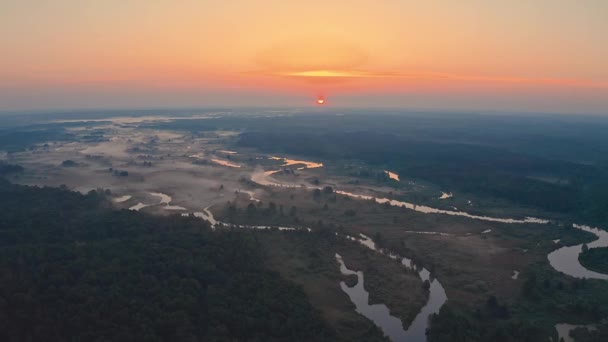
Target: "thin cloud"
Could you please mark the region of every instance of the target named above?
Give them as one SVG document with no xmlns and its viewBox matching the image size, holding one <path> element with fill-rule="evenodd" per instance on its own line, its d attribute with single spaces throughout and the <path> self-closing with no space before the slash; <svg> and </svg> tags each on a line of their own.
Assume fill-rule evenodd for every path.
<svg viewBox="0 0 608 342">
<path fill-rule="evenodd" d="M 608 82 L 566 78 L 542 78 L 520 77 L 490 76 L 466 75 L 430 72 L 410 73 L 369 71 L 353 70 L 324 70 L 301 70 L 270 72 L 252 72 L 255 74 L 263 74 L 269 76 L 285 77 L 289 78 L 306 80 L 327 78 L 328 79 L 383 79 L 412 79 L 446 81 L 457 81 L 483 83 L 499 83 L 529 85 L 572 86 L 573 87 L 597 88 L 600 89 L 608 88 Z"/>
</svg>

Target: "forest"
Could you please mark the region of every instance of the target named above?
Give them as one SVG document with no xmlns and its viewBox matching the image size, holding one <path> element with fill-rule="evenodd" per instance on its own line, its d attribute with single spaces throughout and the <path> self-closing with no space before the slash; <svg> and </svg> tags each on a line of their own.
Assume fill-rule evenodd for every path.
<svg viewBox="0 0 608 342">
<path fill-rule="evenodd" d="M 9 152 L 9 153 L 23 151 L 36 144 L 45 143 L 49 141 L 68 141 L 73 139 L 73 135 L 65 130 L 63 127 L 57 127 L 49 128 L 48 126 L 38 127 L 40 128 L 29 127 L 17 129 L 0 129 L 0 149 Z"/>
<path fill-rule="evenodd" d="M 2 180 L 0 184 L 0 200 L 4 213 L 0 219 L 0 341 L 260 341 L 324 341 L 337 340 L 335 334 L 311 305 L 302 290 L 265 266 L 263 254 L 254 234 L 246 231 L 211 231 L 206 222 L 194 217 L 155 217 L 132 211 L 111 209 L 105 190 L 92 191 L 84 195 L 61 188 L 43 188 L 14 185 Z"/>
<path fill-rule="evenodd" d="M 583 247 L 583 251 L 579 257 L 579 260 L 582 265 L 591 270 L 602 273 L 608 273 L 608 248 L 597 248 L 589 249 L 585 244 Z"/>
</svg>

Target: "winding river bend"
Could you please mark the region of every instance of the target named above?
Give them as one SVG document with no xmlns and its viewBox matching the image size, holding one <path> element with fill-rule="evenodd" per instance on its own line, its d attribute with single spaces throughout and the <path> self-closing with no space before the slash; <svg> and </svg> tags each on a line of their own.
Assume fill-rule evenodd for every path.
<svg viewBox="0 0 608 342">
<path fill-rule="evenodd" d="M 422 213 L 433 214 L 441 214 L 466 217 L 474 219 L 494 222 L 509 223 L 525 223 L 548 224 L 549 220 L 530 217 L 524 219 L 498 218 L 485 216 L 473 215 L 466 212 L 458 211 L 452 211 L 434 208 L 422 205 L 417 205 L 412 203 L 384 198 L 379 198 L 371 196 L 352 193 L 346 191 L 336 190 L 335 192 L 338 194 L 364 200 L 373 200 L 378 203 L 382 204 L 387 203 L 392 206 L 402 207 Z M 287 187 L 299 187 L 300 185 L 289 183 L 285 183 L 278 181 L 271 176 L 281 170 L 262 171 L 255 171 L 251 176 L 251 180 L 256 183 L 266 186 Z M 287 159 L 287 158 L 272 157 L 271 159 L 276 159 L 286 161 L 282 166 L 286 166 L 300 164 L 305 166 L 298 168 L 298 170 L 323 167 L 323 163 L 317 163 L 313 162 Z"/>
<path fill-rule="evenodd" d="M 426 331 L 428 327 L 430 315 L 438 312 L 448 299 L 444 288 L 437 279 L 432 279 L 429 271 L 423 268 L 418 272 L 422 281 L 428 280 L 430 284 L 428 301 L 408 328 L 404 329 L 401 321 L 396 317 L 390 315 L 390 311 L 386 305 L 382 304 L 369 305 L 369 294 L 364 288 L 364 276 L 361 271 L 357 272 L 347 269 L 341 257 L 336 255 L 342 274 L 356 274 L 358 279 L 356 286 L 349 287 L 343 282 L 339 285 L 355 305 L 357 311 L 372 321 L 393 341 L 426 341 Z M 358 199 L 371 200 L 381 204 L 387 203 L 392 206 L 401 207 L 427 214 L 439 214 L 466 217 L 471 219 L 512 224 L 548 224 L 549 220 L 531 217 L 527 217 L 523 219 L 503 218 L 475 215 L 462 211 L 451 211 L 385 198 L 380 198 L 337 190 L 336 193 Z M 575 277 L 583 277 L 601 279 L 608 279 L 608 275 L 602 274 L 585 269 L 578 261 L 578 256 L 582 249 L 582 245 L 564 247 L 549 254 L 549 261 L 556 270 Z M 252 181 L 265 186 L 290 187 L 298 187 L 299 185 L 277 181 L 271 176 L 281 170 L 262 171 L 255 171 L 251 177 Z M 390 253 L 376 248 L 375 243 L 368 237 L 361 234 L 361 238 L 348 237 L 373 250 L 394 259 L 400 259 L 403 265 L 408 268 L 415 268 L 411 260 Z M 589 248 L 603 247 L 608 246 L 608 232 L 589 227 L 576 225 L 573 227 L 594 233 L 599 239 L 589 244 Z M 282 158 L 286 162 L 282 166 L 292 165 L 300 163 L 305 166 L 297 169 L 323 167 L 321 163 L 299 161 Z M 519 272 L 515 271 L 513 279 L 517 278 Z"/>
<path fill-rule="evenodd" d="M 405 328 L 399 318 L 391 315 L 389 307 L 384 304 L 369 305 L 369 293 L 365 290 L 363 272 L 350 270 L 345 266 L 341 256 L 336 255 L 336 259 L 340 266 L 340 271 L 344 274 L 352 274 L 357 276 L 357 284 L 349 288 L 344 282 L 340 283 L 342 290 L 347 294 L 359 313 L 369 319 L 382 330 L 385 335 L 393 341 L 404 341 L 409 342 L 426 341 L 426 333 L 429 323 L 430 315 L 437 313 L 448 300 L 445 290 L 439 280 L 431 277 L 430 272 L 424 268 L 417 269 L 411 260 L 378 248 L 370 238 L 361 234 L 359 238 L 347 237 L 375 251 L 395 260 L 400 260 L 403 266 L 409 269 L 415 269 L 422 281 L 429 281 L 429 298 L 409 327 Z M 353 198 L 365 200 L 373 200 L 378 203 L 401 207 L 428 214 L 439 214 L 466 217 L 472 219 L 513 224 L 526 223 L 547 224 L 548 220 L 529 217 L 522 219 L 499 218 L 475 215 L 460 211 L 452 211 L 440 209 L 384 198 L 379 198 L 337 190 L 336 193 Z M 582 250 L 582 245 L 561 247 L 548 255 L 549 263 L 558 271 L 577 278 L 587 278 L 608 280 L 608 275 L 592 271 L 585 268 L 578 262 L 578 257 Z M 261 185 L 283 187 L 299 187 L 300 185 L 282 183 L 271 176 L 280 170 L 271 171 L 257 171 L 252 174 L 251 179 Z M 594 234 L 598 239 L 588 244 L 588 248 L 608 247 L 608 232 L 599 229 L 581 225 L 574 225 L 574 229 L 580 229 Z M 159 202 L 151 204 L 139 203 L 129 209 L 136 210 L 153 205 L 162 205 L 168 210 L 188 210 L 182 207 L 171 205 L 171 197 L 161 193 L 150 193 L 150 195 L 160 198 Z M 208 221 L 214 228 L 220 225 L 239 227 L 233 225 L 217 221 L 209 209 L 205 208 L 201 211 L 191 213 Z M 283 167 L 298 164 L 305 165 L 297 169 L 315 168 L 322 167 L 324 164 L 279 158 L 284 161 Z M 250 226 L 241 228 L 264 229 L 270 229 L 270 226 Z M 117 203 L 128 200 L 127 195 L 116 199 Z M 296 230 L 292 227 L 276 227 L 281 230 Z M 512 278 L 517 279 L 517 270 Z M 252 200 L 257 200 L 248 192 Z M 185 213 L 181 215 L 191 215 Z"/>
<path fill-rule="evenodd" d="M 362 272 L 356 272 L 347 269 L 341 257 L 335 254 L 343 274 L 357 274 L 358 281 L 355 286 L 349 287 L 342 281 L 340 285 L 343 291 L 347 293 L 359 312 L 372 321 L 393 341 L 426 341 L 426 331 L 429 315 L 437 313 L 447 300 L 447 296 L 443 287 L 437 279 L 431 279 L 430 274 L 425 268 L 418 273 L 422 281 L 429 280 L 430 284 L 429 300 L 419 313 L 408 329 L 404 329 L 399 319 L 390 315 L 389 308 L 382 304 L 368 305 L 369 294 L 364 288 L 364 276 Z M 335 190 L 337 194 L 365 200 L 373 200 L 379 204 L 387 203 L 392 206 L 402 207 L 424 213 L 467 217 L 471 219 L 495 222 L 515 224 L 531 223 L 536 224 L 548 224 L 549 220 L 531 217 L 527 217 L 523 219 L 503 218 L 475 215 L 462 211 L 451 211 L 385 198 L 380 198 L 343 191 Z M 548 254 L 548 260 L 554 269 L 567 275 L 577 278 L 586 278 L 608 280 L 608 275 L 588 270 L 579 263 L 579 256 L 582 251 L 583 244 L 562 247 Z M 259 185 L 285 187 L 296 187 L 300 185 L 279 182 L 272 177 L 278 170 L 272 171 L 255 171 L 250 178 Z M 594 234 L 598 239 L 586 245 L 590 248 L 608 247 L 608 231 L 583 225 L 574 224 L 573 227 Z M 384 254 L 394 259 L 401 258 L 403 265 L 409 268 L 413 267 L 411 260 L 394 255 L 384 251 L 378 250 L 372 240 L 362 235 L 362 239 L 351 238 L 374 250 Z M 302 170 L 308 167 L 323 167 L 321 163 L 304 162 L 300 161 L 304 166 L 297 169 Z M 297 161 L 283 158 L 286 163 L 282 166 L 297 164 Z M 515 270 L 512 279 L 517 279 L 519 272 Z"/>
<path fill-rule="evenodd" d="M 475 215 L 460 211 L 452 211 L 434 208 L 422 205 L 418 205 L 411 203 L 385 198 L 378 198 L 371 196 L 356 194 L 344 191 L 335 191 L 339 194 L 365 200 L 373 200 L 378 203 L 382 204 L 387 203 L 393 206 L 400 207 L 404 207 L 418 212 L 430 214 L 442 214 L 456 216 L 461 216 L 479 220 L 506 223 L 527 223 L 546 224 L 550 221 L 542 219 L 530 217 L 523 219 L 499 218 Z"/>
<path fill-rule="evenodd" d="M 400 319 L 390 315 L 390 310 L 386 305 L 382 304 L 369 305 L 369 294 L 364 288 L 364 276 L 362 271 L 355 272 L 347 269 L 341 257 L 336 253 L 336 258 L 340 266 L 341 273 L 346 275 L 353 274 L 357 275 L 358 280 L 356 285 L 352 287 L 348 287 L 344 282 L 340 283 L 342 289 L 349 297 L 355 306 L 358 312 L 375 323 L 383 332 L 388 337 L 394 342 L 411 342 L 426 341 L 426 332 L 429 325 L 429 316 L 438 312 L 448 299 L 445 290 L 439 281 L 431 276 L 430 272 L 424 268 L 417 269 L 411 260 L 378 248 L 370 238 L 360 233 L 360 238 L 346 236 L 351 240 L 356 241 L 368 248 L 395 260 L 400 260 L 402 264 L 405 268 L 417 270 L 420 278 L 423 282 L 428 281 L 430 284 L 428 302 L 422 307 L 420 311 L 407 329 L 404 328 Z"/>
<path fill-rule="evenodd" d="M 362 271 L 354 271 L 350 270 L 346 267 L 342 258 L 338 253 L 335 257 L 340 266 L 340 270 L 343 275 L 357 275 L 357 284 L 349 288 L 344 281 L 340 282 L 341 289 L 348 295 L 351 301 L 356 306 L 356 311 L 372 321 L 377 326 L 383 331 L 384 335 L 388 337 L 392 341 L 404 341 L 403 336 L 405 332 L 401 320 L 397 317 L 390 315 L 390 311 L 386 305 L 382 304 L 369 305 L 369 294 L 364 287 L 364 275 Z"/>
<path fill-rule="evenodd" d="M 466 217 L 471 219 L 495 222 L 515 224 L 531 223 L 536 224 L 548 224 L 549 220 L 531 217 L 527 217 L 523 219 L 503 218 L 475 215 L 462 211 L 454 211 L 446 210 L 385 198 L 380 198 L 367 195 L 357 194 L 345 191 L 336 190 L 335 193 L 355 198 L 365 200 L 373 200 L 378 203 L 382 204 L 387 203 L 392 206 L 402 207 L 419 212 L 430 214 L 439 214 Z M 608 274 L 604 274 L 592 271 L 583 267 L 577 259 L 582 250 L 582 244 L 580 245 L 563 247 L 552 252 L 548 256 L 551 265 L 558 271 L 577 278 L 587 278 L 608 280 Z M 296 187 L 297 185 L 279 182 L 271 176 L 281 170 L 274 170 L 272 171 L 257 171 L 252 174 L 251 179 L 258 184 L 267 186 L 288 187 Z M 574 224 L 574 228 L 586 231 L 596 235 L 598 239 L 588 244 L 588 248 L 608 247 L 608 232 L 600 229 L 587 226 Z M 284 166 L 298 164 L 302 164 L 305 166 L 298 169 L 323 167 L 322 163 L 293 160 L 285 158 L 272 157 L 275 159 L 281 159 L 285 161 Z"/>
<path fill-rule="evenodd" d="M 261 229 L 271 229 L 275 228 L 282 231 L 289 231 L 301 229 L 305 229 L 310 232 L 312 230 L 309 228 L 297 228 L 293 227 L 273 226 L 267 226 L 263 225 L 255 226 L 247 226 L 239 225 L 223 222 L 216 220 L 208 206 L 199 212 L 182 213 L 181 216 L 187 216 L 192 215 L 203 219 L 209 222 L 212 229 L 215 229 L 219 226 L 238 228 Z"/>
<path fill-rule="evenodd" d="M 580 253 L 582 252 L 583 244 L 571 246 L 565 246 L 554 251 L 548 255 L 548 259 L 552 267 L 558 271 L 576 278 L 583 278 L 608 280 L 608 275 L 589 270 L 580 264 L 579 257 Z M 608 232 L 600 229 L 587 226 L 574 224 L 573 227 L 593 234 L 598 238 L 596 240 L 587 244 L 590 249 L 595 248 L 608 247 Z"/>
<path fill-rule="evenodd" d="M 150 192 L 149 195 L 160 198 L 160 202 L 157 203 L 147 204 L 140 202 L 135 205 L 130 207 L 129 210 L 139 211 L 144 208 L 156 205 L 163 205 L 164 210 L 185 210 L 187 209 L 181 206 L 171 205 L 172 197 L 163 193 L 157 192 Z M 116 202 L 123 202 L 131 198 L 129 194 L 128 196 L 124 196 L 119 198 L 114 201 Z"/>
</svg>

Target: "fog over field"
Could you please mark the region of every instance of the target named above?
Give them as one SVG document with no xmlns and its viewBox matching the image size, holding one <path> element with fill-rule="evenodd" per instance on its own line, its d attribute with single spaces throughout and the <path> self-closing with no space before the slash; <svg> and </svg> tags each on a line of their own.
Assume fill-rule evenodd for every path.
<svg viewBox="0 0 608 342">
<path fill-rule="evenodd" d="M 45 204 L 24 204 L 8 219 L 25 225 L 19 215 L 39 216 L 38 209 L 62 205 L 56 222 L 90 222 L 90 237 L 80 236 L 78 224 L 64 238 L 81 246 L 132 240 L 134 236 L 156 240 L 157 225 L 172 222 L 170 230 L 157 232 L 181 246 L 179 234 L 194 234 L 208 240 L 199 247 L 232 234 L 253 253 L 264 270 L 253 271 L 259 276 L 273 271 L 283 281 L 300 289 L 288 296 L 305 301 L 316 314 L 299 319 L 298 324 L 323 324 L 314 339 L 345 340 L 448 341 L 453 330 L 476 335 L 480 341 L 507 335 L 507 339 L 562 338 L 572 330 L 582 342 L 602 335 L 603 302 L 608 274 L 604 260 L 607 192 L 608 176 L 603 158 L 608 142 L 602 134 L 588 134 L 608 128 L 608 120 L 592 116 L 574 121 L 569 117 L 382 111 L 322 110 L 199 110 L 183 111 L 48 113 L 2 116 L 1 142 L 3 187 L 17 202 L 39 191 Z M 15 231 L 4 225 L 4 235 L 18 247 L 28 229 L 47 229 L 44 224 Z M 120 216 L 148 227 L 108 231 L 112 225 L 122 225 Z M 195 281 L 211 291 L 221 286 L 204 272 Z M 239 339 L 261 332 L 235 325 L 233 334 Z M 192 329 L 194 336 L 225 336 L 221 331 Z M 81 194 L 80 204 L 67 204 L 72 190 Z M 85 278 L 76 275 L 74 289 L 85 286 Z M 117 221 L 105 227 L 93 228 L 115 215 Z M 227 292 L 221 298 L 235 300 L 236 292 Z M 85 205 L 67 216 L 60 211 Z M 220 311 L 221 301 L 206 308 Z M 221 279 L 233 279 L 226 268 Z M 83 255 L 82 263 L 98 262 Z M 70 336 L 68 330 L 53 336 Z M 265 324 L 279 318 L 266 317 Z M 108 237 L 95 236 L 105 230 Z"/>
</svg>

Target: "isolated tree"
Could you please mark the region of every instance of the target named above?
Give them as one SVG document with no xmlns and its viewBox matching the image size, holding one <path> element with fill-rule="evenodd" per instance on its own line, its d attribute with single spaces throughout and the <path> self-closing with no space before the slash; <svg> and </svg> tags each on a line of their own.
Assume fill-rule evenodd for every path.
<svg viewBox="0 0 608 342">
<path fill-rule="evenodd" d="M 313 192 L 313 197 L 314 199 L 318 199 L 321 195 L 321 191 L 318 189 L 314 189 Z"/>
<path fill-rule="evenodd" d="M 356 211 L 352 209 L 347 209 L 346 211 L 345 209 L 344 215 L 347 216 L 348 216 L 352 217 L 356 215 Z"/>
<path fill-rule="evenodd" d="M 237 211 L 236 202 L 232 203 L 229 201 L 228 200 L 227 205 L 228 213 L 229 217 L 233 217 L 236 215 Z"/>
<path fill-rule="evenodd" d="M 271 214 L 272 214 L 276 213 L 277 209 L 276 208 L 276 204 L 273 202 L 269 202 L 268 208 L 268 212 Z"/>
<path fill-rule="evenodd" d="M 537 283 L 536 274 L 532 273 L 529 273 L 522 287 L 522 292 L 525 297 L 533 299 L 537 297 L 537 293 L 536 286 Z"/>
<path fill-rule="evenodd" d="M 254 216 L 256 212 L 257 208 L 256 207 L 253 203 L 250 203 L 247 207 L 247 215 L 250 216 Z"/>
<path fill-rule="evenodd" d="M 77 166 L 77 163 L 72 160 L 65 160 L 62 162 L 62 166 L 65 167 L 72 167 Z"/>
<path fill-rule="evenodd" d="M 492 295 L 490 296 L 489 296 L 486 302 L 486 306 L 488 310 L 495 310 L 498 306 L 498 301 L 496 297 L 497 296 Z"/>
<path fill-rule="evenodd" d="M 376 232 L 373 237 L 374 242 L 379 246 L 381 246 L 381 247 L 385 244 L 385 240 L 384 237 L 381 232 Z"/>
</svg>

